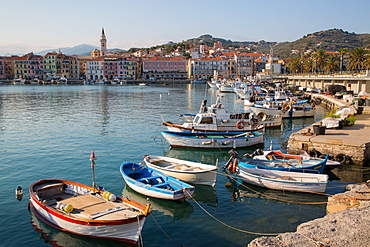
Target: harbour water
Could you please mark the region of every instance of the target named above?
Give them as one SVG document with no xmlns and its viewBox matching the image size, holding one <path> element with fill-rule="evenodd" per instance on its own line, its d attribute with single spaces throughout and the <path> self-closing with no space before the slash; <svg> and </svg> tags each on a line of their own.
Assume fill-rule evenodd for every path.
<svg viewBox="0 0 370 247">
<path fill-rule="evenodd" d="M 164 120 L 176 122 L 179 114 L 198 112 L 202 100 L 207 99 L 210 104 L 216 101 L 216 90 L 207 88 L 206 85 L 185 85 L 171 84 L 152 86 L 106 86 L 60 85 L 39 86 L 5 85 L 0 87 L 0 179 L 1 183 L 0 218 L 0 246 L 123 246 L 117 242 L 80 237 L 55 230 L 41 223 L 29 213 L 27 206 L 29 198 L 28 186 L 36 180 L 48 178 L 59 178 L 91 184 L 90 152 L 94 150 L 97 157 L 95 171 L 96 183 L 112 193 L 146 203 L 151 202 L 153 210 L 145 224 L 142 234 L 142 245 L 147 246 L 245 246 L 256 237 L 276 233 L 294 231 L 299 224 L 325 215 L 325 203 L 317 203 L 327 201 L 326 196 L 268 190 L 234 182 L 229 188 L 224 185 L 232 180 L 223 174 L 221 167 L 230 156 L 226 151 L 171 149 L 160 133 L 165 128 L 160 124 Z M 149 199 L 127 188 L 119 172 L 120 163 L 127 161 L 140 163 L 145 154 L 163 155 L 215 165 L 217 159 L 220 168 L 215 187 L 203 186 L 196 186 L 194 197 L 181 203 L 156 199 Z M 326 111 L 319 106 L 315 118 L 286 120 L 281 128 L 266 129 L 265 147 L 273 145 L 274 149 L 285 149 L 290 134 L 322 118 Z M 370 175 L 368 170 L 345 166 L 329 172 L 331 179 L 328 190 L 328 195 L 341 192 L 346 184 L 363 182 Z M 224 104 L 230 112 L 239 112 L 243 110 L 243 103 L 234 93 L 224 98 Z M 18 201 L 15 196 L 17 186 L 23 187 L 23 198 Z M 239 150 L 240 155 L 255 150 L 251 149 Z"/>
</svg>

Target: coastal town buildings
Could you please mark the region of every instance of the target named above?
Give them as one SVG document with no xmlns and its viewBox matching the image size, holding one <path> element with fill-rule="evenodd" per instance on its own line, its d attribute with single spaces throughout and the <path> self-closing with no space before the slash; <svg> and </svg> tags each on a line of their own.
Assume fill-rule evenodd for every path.
<svg viewBox="0 0 370 247">
<path fill-rule="evenodd" d="M 100 49 L 93 49 L 89 55 L 81 56 L 64 54 L 60 51 L 49 52 L 44 55 L 35 55 L 31 53 L 21 56 L 0 57 L 0 80 L 19 78 L 30 80 L 37 78 L 47 82 L 64 78 L 71 80 L 110 81 L 115 79 L 124 80 L 148 79 L 159 80 L 210 79 L 216 74 L 221 79 L 249 78 L 257 73 L 276 74 L 282 72 L 285 65 L 275 56 L 270 64 L 269 56 L 263 53 L 249 53 L 230 48 L 224 48 L 220 41 L 215 42 L 213 46 L 202 44 L 179 46 L 169 51 L 163 47 L 158 47 L 154 49 L 140 49 L 130 53 L 108 52 L 108 43 L 104 28 L 103 27 L 99 38 Z"/>
<path fill-rule="evenodd" d="M 220 78 L 228 78 L 228 68 L 229 68 L 227 59 L 222 57 L 216 57 L 212 58 L 208 57 L 203 57 L 205 58 L 191 59 L 189 60 L 188 65 L 188 78 L 201 79 L 209 78 L 213 76 L 215 70 L 216 71 Z"/>
</svg>

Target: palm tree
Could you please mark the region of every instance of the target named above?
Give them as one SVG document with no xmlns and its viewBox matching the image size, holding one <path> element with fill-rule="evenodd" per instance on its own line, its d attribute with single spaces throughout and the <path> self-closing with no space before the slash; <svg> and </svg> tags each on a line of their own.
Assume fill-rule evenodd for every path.
<svg viewBox="0 0 370 247">
<path fill-rule="evenodd" d="M 324 67 L 325 71 L 328 72 L 334 72 L 338 70 L 338 64 L 336 56 L 332 55 L 333 56 L 329 56 Z"/>
<path fill-rule="evenodd" d="M 313 55 L 314 60 L 316 68 L 314 68 L 318 71 L 322 72 L 325 65 L 327 59 L 327 55 L 324 50 L 320 49 L 314 54 Z"/>
<path fill-rule="evenodd" d="M 357 71 L 361 70 L 365 68 L 365 63 L 367 56 L 366 56 L 368 52 L 364 49 L 358 47 L 351 50 L 348 60 L 349 60 L 347 67 L 350 70 Z"/>
<path fill-rule="evenodd" d="M 340 67 L 339 65 L 340 74 L 342 74 L 343 66 L 343 62 L 344 56 L 348 51 L 348 49 L 346 48 L 339 48 L 338 50 L 340 57 Z"/>
<path fill-rule="evenodd" d="M 312 72 L 313 68 L 313 59 L 308 59 L 304 61 L 303 64 L 303 70 L 305 73 L 309 73 Z"/>
<path fill-rule="evenodd" d="M 292 73 L 300 73 L 302 70 L 302 65 L 300 59 L 298 57 L 294 57 L 293 56 L 292 61 L 290 61 L 287 65 L 287 66 L 291 72 Z"/>
</svg>

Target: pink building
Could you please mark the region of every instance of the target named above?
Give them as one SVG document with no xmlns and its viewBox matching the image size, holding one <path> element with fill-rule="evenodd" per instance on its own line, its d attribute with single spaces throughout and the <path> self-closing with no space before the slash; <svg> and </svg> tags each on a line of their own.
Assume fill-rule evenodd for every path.
<svg viewBox="0 0 370 247">
<path fill-rule="evenodd" d="M 28 73 L 27 77 L 32 78 L 37 78 L 42 79 L 44 71 L 43 70 L 43 57 L 41 56 L 36 55 L 31 57 L 30 57 L 28 61 Z"/>
<path fill-rule="evenodd" d="M 186 79 L 187 77 L 186 69 L 187 65 L 187 60 L 183 57 L 151 57 L 153 58 L 143 59 L 143 79 L 148 79 L 152 78 L 157 79 Z"/>
<path fill-rule="evenodd" d="M 106 56 L 104 59 L 104 66 L 103 64 L 104 71 L 104 75 L 106 79 L 111 80 L 117 78 L 125 78 L 125 65 L 124 67 L 125 58 L 116 56 Z"/>
</svg>

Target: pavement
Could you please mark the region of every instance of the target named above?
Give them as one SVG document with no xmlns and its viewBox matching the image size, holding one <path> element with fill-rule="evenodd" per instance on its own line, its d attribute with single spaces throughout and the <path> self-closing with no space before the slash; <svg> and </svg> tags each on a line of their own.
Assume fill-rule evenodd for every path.
<svg viewBox="0 0 370 247">
<path fill-rule="evenodd" d="M 317 134 L 309 135 L 305 134 L 309 132 L 313 133 L 313 125 L 319 125 L 319 122 L 313 124 L 293 134 L 292 134 L 290 138 L 294 138 L 296 141 L 309 142 L 321 143 L 332 144 L 343 144 L 352 146 L 363 147 L 365 143 L 370 143 L 370 114 L 361 114 L 356 116 L 356 123 L 352 126 L 344 126 L 343 129 L 326 129 L 324 135 L 315 135 Z"/>
</svg>

